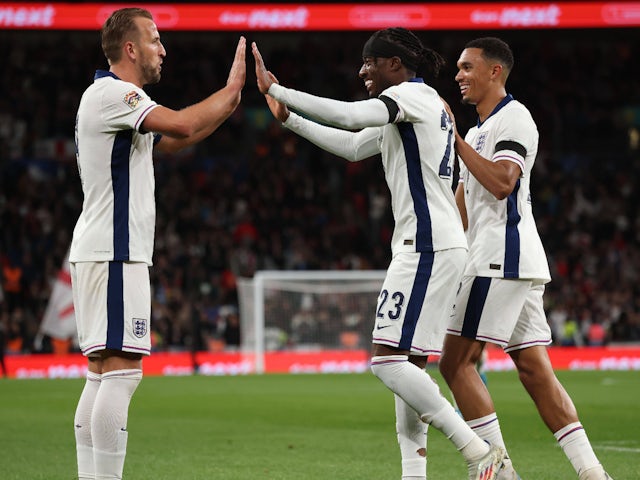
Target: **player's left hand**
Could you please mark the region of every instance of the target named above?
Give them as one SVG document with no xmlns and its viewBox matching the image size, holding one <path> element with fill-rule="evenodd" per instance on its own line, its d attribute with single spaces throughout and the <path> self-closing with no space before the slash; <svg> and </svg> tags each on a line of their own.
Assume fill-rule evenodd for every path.
<svg viewBox="0 0 640 480">
<path fill-rule="evenodd" d="M 267 94 L 265 94 L 265 98 L 267 102 L 268 106 L 275 118 L 281 122 L 285 122 L 288 118 L 290 113 L 287 107 L 284 103 L 278 101 L 274 98 Z M 277 79 L 271 72 L 267 72 L 272 84 L 273 83 L 279 83 Z"/>
<path fill-rule="evenodd" d="M 257 81 L 257 85 L 259 90 L 262 94 L 267 94 L 270 86 L 274 83 L 273 78 L 273 74 L 266 69 L 262 56 L 255 42 L 252 42 L 252 51 L 255 61 L 255 68 Z"/>
<path fill-rule="evenodd" d="M 455 119 L 455 117 L 448 103 L 441 97 L 440 98 L 444 105 L 445 109 L 445 110 L 449 116 L 453 124 L 454 129 L 456 128 Z"/>
</svg>

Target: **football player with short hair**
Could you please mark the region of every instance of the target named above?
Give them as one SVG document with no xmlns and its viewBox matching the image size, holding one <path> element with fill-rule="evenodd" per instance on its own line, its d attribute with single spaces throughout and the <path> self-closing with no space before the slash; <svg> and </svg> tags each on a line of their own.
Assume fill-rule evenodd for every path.
<svg viewBox="0 0 640 480">
<path fill-rule="evenodd" d="M 84 196 L 82 211 L 75 227 L 70 254 L 72 285 L 80 348 L 88 360 L 87 380 L 77 406 L 74 420 L 79 479 L 122 479 L 127 443 L 127 419 L 130 400 L 142 378 L 142 357 L 151 353 L 150 330 L 151 304 L 149 267 L 152 263 L 155 222 L 154 176 L 152 151 L 176 152 L 207 137 L 230 116 L 239 103 L 246 75 L 245 55 L 246 39 L 240 38 L 225 87 L 198 103 L 179 111 L 160 106 L 145 93 L 142 86 L 159 82 L 166 52 L 151 14 L 142 8 L 123 8 L 113 12 L 102 27 L 102 48 L 111 68 L 97 71 L 92 85 L 87 88 L 81 99 L 76 118 L 76 144 L 78 165 Z"/>
<path fill-rule="evenodd" d="M 534 402 L 544 422 L 552 432 L 582 480 L 603 480 L 609 478 L 593 451 L 571 399 L 555 375 L 546 348 L 552 341 L 543 306 L 544 285 L 551 280 L 546 255 L 533 217 L 530 192 L 531 175 L 538 148 L 538 129 L 528 109 L 506 92 L 506 81 L 515 61 L 510 47 L 500 39 L 488 37 L 474 40 L 466 45 L 457 62 L 458 72 L 455 78 L 459 85 L 463 103 L 474 105 L 478 115 L 477 125 L 471 128 L 464 139 L 456 132 L 456 152 L 462 161 L 456 199 L 469 240 L 469 258 L 456 299 L 454 313 L 447 331 L 440 368 L 467 423 L 486 441 L 505 447 L 492 399 L 476 368 L 487 341 L 502 346 L 514 361 L 522 383 Z M 519 479 L 508 456 L 498 479 Z"/>
</svg>

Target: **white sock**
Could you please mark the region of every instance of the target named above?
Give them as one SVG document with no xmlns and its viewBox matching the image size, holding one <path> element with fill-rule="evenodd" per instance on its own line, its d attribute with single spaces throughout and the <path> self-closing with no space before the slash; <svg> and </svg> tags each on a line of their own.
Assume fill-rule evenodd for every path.
<svg viewBox="0 0 640 480">
<path fill-rule="evenodd" d="M 128 410 L 131 398 L 142 378 L 142 371 L 137 369 L 110 371 L 102 375 L 102 381 L 94 405 L 91 426 L 94 450 L 94 458 L 96 479 L 121 479 L 126 455 Z"/>
<path fill-rule="evenodd" d="M 409 406 L 402 398 L 395 394 L 396 429 L 398 442 L 400 448 L 402 464 L 402 480 L 426 480 L 427 462 L 426 456 L 427 436 L 427 431 L 428 425 L 422 421 L 416 411 Z M 420 449 L 424 449 L 424 456 L 419 453 Z"/>
<path fill-rule="evenodd" d="M 425 371 L 408 361 L 407 355 L 392 355 L 390 356 L 374 356 L 371 361 L 371 370 L 389 389 L 399 396 L 420 415 L 421 420 L 441 431 L 456 447 L 463 455 L 469 464 L 476 462 L 490 450 L 488 444 L 478 437 L 456 412 L 452 406 L 441 394 L 437 384 Z"/>
<path fill-rule="evenodd" d="M 95 479 L 95 473 L 93 455 L 93 446 L 91 432 L 91 417 L 95 399 L 101 383 L 101 375 L 88 370 L 86 377 L 86 381 L 77 405 L 74 418 L 74 428 L 76 444 L 78 475 L 79 480 L 91 480 Z"/>
<path fill-rule="evenodd" d="M 501 446 L 507 453 L 507 451 L 502 435 L 501 430 L 497 414 L 494 412 L 486 416 L 467 421 L 467 423 L 479 437 L 493 445 Z M 507 455 L 504 461 L 505 466 L 511 466 L 511 461 Z"/>
<path fill-rule="evenodd" d="M 566 426 L 554 433 L 554 435 L 576 472 L 579 474 L 586 470 L 593 468 L 600 467 L 600 463 L 597 458 L 588 439 L 585 430 L 579 421 Z"/>
</svg>

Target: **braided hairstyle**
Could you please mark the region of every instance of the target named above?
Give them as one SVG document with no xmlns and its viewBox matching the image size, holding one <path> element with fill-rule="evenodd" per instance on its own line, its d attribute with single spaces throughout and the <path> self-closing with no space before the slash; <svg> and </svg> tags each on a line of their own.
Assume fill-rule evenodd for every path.
<svg viewBox="0 0 640 480">
<path fill-rule="evenodd" d="M 431 78 L 437 77 L 441 69 L 445 64 L 445 60 L 440 54 L 433 50 L 424 46 L 419 38 L 413 32 L 401 27 L 392 27 L 375 32 L 371 38 L 379 38 L 397 45 L 403 52 L 407 59 L 411 60 L 409 65 L 405 62 L 405 66 L 410 70 L 414 70 L 411 66 L 416 65 L 415 73 L 422 72 Z"/>
</svg>

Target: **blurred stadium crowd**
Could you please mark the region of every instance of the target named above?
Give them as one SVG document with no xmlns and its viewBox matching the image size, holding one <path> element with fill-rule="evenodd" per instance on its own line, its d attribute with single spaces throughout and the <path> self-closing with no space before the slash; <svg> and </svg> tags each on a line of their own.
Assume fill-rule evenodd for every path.
<svg viewBox="0 0 640 480">
<path fill-rule="evenodd" d="M 318 149 L 274 123 L 255 85 L 252 59 L 248 56 L 248 77 L 240 109 L 212 137 L 180 157 L 156 157 L 157 227 L 152 275 L 155 349 L 207 349 L 204 339 L 215 339 L 228 347 L 239 344 L 236 278 L 250 277 L 259 269 L 385 269 L 389 261 L 392 216 L 381 164 L 377 159 L 351 164 Z M 640 220 L 636 195 L 640 186 L 640 92 L 630 68 L 640 56 L 637 32 L 626 30 L 594 30 L 590 31 L 488 32 L 510 42 L 517 60 L 508 91 L 530 108 L 538 124 L 541 141 L 532 187 L 534 209 L 554 278 L 547 288 L 546 307 L 557 345 L 640 341 Z M 82 199 L 73 146 L 75 112 L 81 95 L 97 68 L 106 68 L 96 32 L 0 32 L 0 258 L 1 272 L 0 323 L 10 349 L 27 352 L 50 350 L 50 343 L 33 344 L 54 280 L 66 256 Z M 333 33 L 249 33 L 262 49 L 268 66 L 284 85 L 343 100 L 363 99 L 367 93 L 357 76 L 363 44 L 370 32 Z M 238 34 L 160 32 L 168 53 L 160 84 L 146 88 L 157 102 L 173 108 L 183 108 L 224 85 Z M 464 131 L 475 122 L 473 107 L 460 105 L 454 65 L 466 41 L 487 32 L 419 32 L 424 42 L 447 58 L 448 67 L 433 84 L 453 107 L 460 130 Z"/>
</svg>

